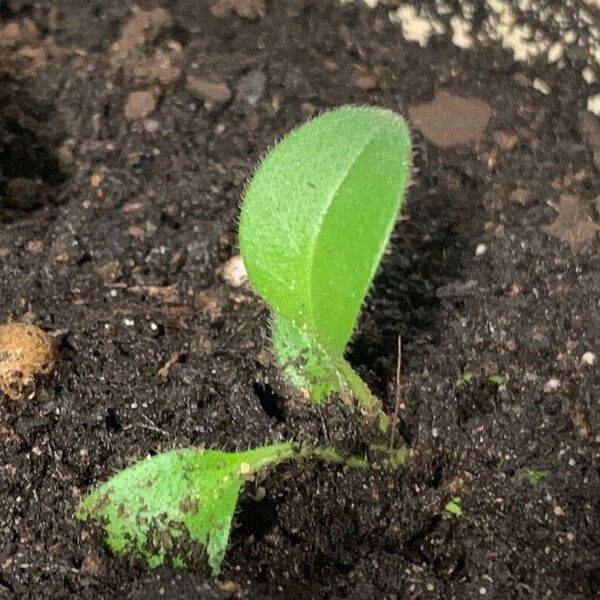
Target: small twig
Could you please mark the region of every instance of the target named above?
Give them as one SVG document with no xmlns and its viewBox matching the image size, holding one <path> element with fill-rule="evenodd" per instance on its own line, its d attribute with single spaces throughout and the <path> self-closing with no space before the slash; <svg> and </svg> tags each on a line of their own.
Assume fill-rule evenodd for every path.
<svg viewBox="0 0 600 600">
<path fill-rule="evenodd" d="M 395 392 L 395 405 L 390 428 L 390 441 L 389 446 L 390 450 L 393 450 L 395 440 L 395 436 L 398 419 L 399 409 L 401 402 L 401 370 L 402 342 L 400 334 L 398 337 L 398 347 L 396 371 Z"/>
</svg>

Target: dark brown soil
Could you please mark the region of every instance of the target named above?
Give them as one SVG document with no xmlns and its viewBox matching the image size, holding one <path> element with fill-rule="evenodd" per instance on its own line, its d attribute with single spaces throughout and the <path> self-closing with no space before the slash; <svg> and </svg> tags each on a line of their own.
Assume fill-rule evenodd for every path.
<svg viewBox="0 0 600 600">
<path fill-rule="evenodd" d="M 215 17 L 205 2 L 135 2 L 144 11 L 163 5 L 171 16 L 121 66 L 110 65 L 111 47 L 132 17 L 133 2 L 0 1 L 0 24 L 34 22 L 37 32 L 2 49 L 0 70 L 0 320 L 29 319 L 54 335 L 61 356 L 55 376 L 39 383 L 34 399 L 0 403 L 0 598 L 98 598 L 410 598 L 595 598 L 600 588 L 600 369 L 581 360 L 585 352 L 600 353 L 600 259 L 594 237 L 571 244 L 552 234 L 560 195 L 574 195 L 594 223 L 600 179 L 579 119 L 591 87 L 583 82 L 579 55 L 567 57 L 565 68 L 517 63 L 498 44 L 461 51 L 440 35 L 425 48 L 405 40 L 384 9 L 320 1 L 271 1 L 263 18 Z M 282 466 L 261 482 L 267 496 L 258 503 L 248 494 L 242 499 L 220 582 L 210 582 L 198 572 L 147 571 L 138 563 L 108 555 L 97 536 L 72 518 L 79 497 L 115 471 L 148 454 L 192 444 L 232 450 L 284 439 L 319 438 L 337 443 L 360 438 L 338 407 L 309 408 L 286 388 L 268 357 L 268 311 L 248 289 L 228 287 L 216 270 L 236 252 L 236 218 L 241 190 L 257 159 L 275 139 L 316 111 L 347 103 L 373 103 L 405 113 L 441 89 L 488 102 L 494 114 L 480 142 L 441 150 L 415 132 L 415 173 L 404 213 L 363 315 L 348 357 L 392 410 L 397 334 L 403 338 L 403 403 L 400 430 L 413 450 L 407 467 L 392 475 L 313 463 Z M 145 119 L 126 119 L 123 111 L 130 91 L 150 90 L 157 104 Z M 189 75 L 226 84 L 232 94 L 205 103 L 185 82 Z M 154 61 L 157 48 L 170 60 L 165 77 L 131 73 L 137 62 Z M 511 150 L 500 149 L 494 130 L 517 136 Z M 443 508 L 455 496 L 461 497 L 462 517 L 453 516 Z M 537 486 L 527 482 L 528 470 L 549 472 Z M 539 76 L 553 89 L 545 96 L 530 85 Z M 464 370 L 475 373 L 469 384 L 456 384 Z M 508 376 L 505 386 L 487 381 L 493 374 Z M 174 361 L 165 378 L 157 373 L 172 357 Z"/>
</svg>

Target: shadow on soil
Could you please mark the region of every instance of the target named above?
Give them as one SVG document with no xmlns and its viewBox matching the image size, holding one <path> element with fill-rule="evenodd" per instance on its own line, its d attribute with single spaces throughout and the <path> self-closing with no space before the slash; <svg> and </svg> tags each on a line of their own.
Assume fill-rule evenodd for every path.
<svg viewBox="0 0 600 600">
<path fill-rule="evenodd" d="M 372 375 L 364 374 L 376 393 L 385 395 L 388 381 L 395 366 L 398 334 L 402 336 L 402 345 L 405 350 L 414 345 L 437 344 L 443 324 L 441 317 L 442 298 L 453 300 L 458 310 L 462 302 L 460 288 L 468 278 L 468 266 L 473 254 L 473 239 L 483 231 L 485 212 L 478 199 L 478 181 L 462 171 L 452 172 L 452 167 L 446 167 L 447 171 L 439 180 L 434 172 L 424 181 L 409 189 L 407 201 L 362 313 L 357 330 L 348 351 L 348 359 L 360 370 L 363 365 Z M 410 351 L 403 354 L 403 368 L 410 369 Z"/>
<path fill-rule="evenodd" d="M 23 83 L 15 80 L 4 74 L 0 74 L 0 222 L 6 222 L 21 218 L 47 204 L 55 202 L 57 189 L 66 179 L 55 151 L 53 142 L 44 131 L 45 125 L 53 115 L 54 109 L 53 105 L 39 103 L 30 96 Z"/>
</svg>

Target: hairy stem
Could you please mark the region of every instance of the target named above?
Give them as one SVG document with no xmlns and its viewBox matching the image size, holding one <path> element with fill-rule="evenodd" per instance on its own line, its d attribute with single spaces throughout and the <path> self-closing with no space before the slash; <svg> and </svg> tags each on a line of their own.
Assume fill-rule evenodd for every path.
<svg viewBox="0 0 600 600">
<path fill-rule="evenodd" d="M 361 411 L 366 415 L 377 419 L 379 428 L 382 433 L 387 433 L 390 422 L 389 416 L 383 411 L 380 400 L 371 392 L 367 385 L 346 360 L 343 359 L 335 364 L 336 366 L 345 379 L 348 385 L 350 390 L 356 398 Z"/>
</svg>

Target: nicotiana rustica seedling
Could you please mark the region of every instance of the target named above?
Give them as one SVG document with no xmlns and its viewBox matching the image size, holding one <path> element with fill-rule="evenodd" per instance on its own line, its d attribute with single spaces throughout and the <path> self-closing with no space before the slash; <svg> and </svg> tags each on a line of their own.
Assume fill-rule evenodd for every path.
<svg viewBox="0 0 600 600">
<path fill-rule="evenodd" d="M 333 392 L 353 393 L 364 413 L 379 416 L 384 428 L 387 422 L 379 402 L 344 358 L 344 351 L 354 329 L 359 312 L 390 236 L 402 202 L 409 175 L 411 154 L 409 133 L 403 119 L 391 111 L 378 108 L 348 106 L 325 113 L 288 134 L 263 160 L 247 187 L 242 204 L 239 229 L 240 247 L 251 284 L 272 309 L 272 333 L 274 353 L 293 385 L 304 391 L 317 404 Z"/>
<path fill-rule="evenodd" d="M 287 135 L 265 158 L 245 191 L 240 220 L 240 244 L 251 282 L 271 308 L 274 353 L 293 384 L 304 391 L 314 402 L 321 402 L 333 392 L 355 397 L 364 414 L 377 417 L 381 430 L 387 429 L 389 421 L 379 402 L 343 357 L 359 311 L 386 245 L 402 201 L 410 166 L 410 138 L 403 119 L 388 110 L 368 107 L 345 107 L 323 114 Z M 103 524 L 107 546 L 114 552 L 138 554 L 151 568 L 167 562 L 175 566 L 195 565 L 198 556 L 205 558 L 213 574 L 218 574 L 227 546 L 233 515 L 244 481 L 264 469 L 286 460 L 315 458 L 356 467 L 369 467 L 367 458 L 342 456 L 333 448 L 317 448 L 299 443 L 282 443 L 240 452 L 191 449 L 173 450 L 136 463 L 112 477 L 81 502 L 77 515 L 80 520 L 97 519 Z M 381 465 L 390 469 L 404 464 L 407 448 L 387 448 L 374 440 L 369 447 L 382 456 Z"/>
</svg>

